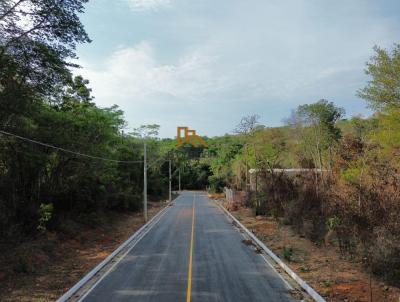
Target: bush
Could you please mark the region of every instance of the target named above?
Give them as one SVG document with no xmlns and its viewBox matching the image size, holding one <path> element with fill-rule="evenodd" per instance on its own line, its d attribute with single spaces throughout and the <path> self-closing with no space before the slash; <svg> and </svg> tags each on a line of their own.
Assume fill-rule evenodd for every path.
<svg viewBox="0 0 400 302">
<path fill-rule="evenodd" d="M 222 193 L 226 184 L 226 182 L 218 176 L 212 175 L 208 177 L 208 181 L 210 186 L 210 191 L 213 193 Z"/>
</svg>

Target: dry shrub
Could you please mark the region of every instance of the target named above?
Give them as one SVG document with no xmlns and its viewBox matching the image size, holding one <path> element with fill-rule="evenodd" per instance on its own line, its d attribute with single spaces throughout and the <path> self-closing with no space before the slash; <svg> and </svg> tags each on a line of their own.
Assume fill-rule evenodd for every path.
<svg viewBox="0 0 400 302">
<path fill-rule="evenodd" d="M 275 216 L 282 217 L 283 223 L 291 225 L 296 232 L 321 245 L 326 234 L 334 231 L 335 237 L 332 241 L 338 246 L 343 256 L 355 257 L 365 262 L 366 268 L 388 281 L 398 285 L 400 278 L 400 226 L 399 222 L 400 212 L 400 176 L 397 169 L 393 169 L 393 165 L 376 161 L 369 167 L 368 174 L 364 178 L 362 189 L 358 186 L 343 180 L 337 172 L 330 178 L 326 178 L 324 183 L 320 182 L 316 188 L 314 175 L 299 175 L 294 177 L 281 174 L 274 177 L 267 175 L 262 179 L 262 193 L 257 194 L 264 199 L 259 205 L 258 213 L 263 212 Z M 330 225 L 331 220 L 336 223 Z"/>
<path fill-rule="evenodd" d="M 378 227 L 374 229 L 373 234 L 374 242 L 371 242 L 371 245 L 369 249 L 369 263 L 371 267 L 372 272 L 383 277 L 387 280 L 391 280 L 395 283 L 399 284 L 400 270 L 400 240 L 399 236 L 394 235 L 388 230 L 382 227 Z"/>
<path fill-rule="evenodd" d="M 323 213 L 324 209 L 323 197 L 319 194 L 318 196 L 315 189 L 313 175 L 296 176 L 293 178 L 282 173 L 274 176 L 266 174 L 263 180 L 263 190 L 264 202 L 260 205 L 264 208 L 260 209 L 269 215 L 282 217 L 283 223 L 291 225 L 299 233 L 316 242 L 321 242 L 325 234 L 325 222 Z"/>
<path fill-rule="evenodd" d="M 225 201 L 224 206 L 228 211 L 237 211 L 238 209 L 239 208 L 237 203 L 227 202 L 226 203 Z"/>
</svg>

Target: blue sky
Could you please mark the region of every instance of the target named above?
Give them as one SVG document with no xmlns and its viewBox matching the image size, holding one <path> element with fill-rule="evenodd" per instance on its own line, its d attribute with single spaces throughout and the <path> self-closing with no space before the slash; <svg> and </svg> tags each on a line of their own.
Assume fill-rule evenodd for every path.
<svg viewBox="0 0 400 302">
<path fill-rule="evenodd" d="M 252 114 L 260 114 L 262 123 L 268 126 L 279 126 L 299 104 L 316 102 L 323 97 L 345 108 L 348 116 L 359 114 L 369 115 L 365 102 L 356 96 L 356 90 L 365 86 L 368 79 L 364 73 L 365 62 L 373 55 L 372 46 L 377 45 L 387 48 L 400 41 L 400 0 L 339 0 L 333 1 L 307 0 L 93 0 L 88 5 L 82 20 L 93 42 L 78 47 L 77 51 L 82 68 L 74 72 L 88 78 L 97 104 L 102 107 L 118 104 L 124 112 L 130 128 L 153 123 L 161 124 L 161 137 L 174 137 L 176 126 L 183 125 L 196 129 L 201 135 L 213 136 L 231 132 L 242 116 Z"/>
</svg>

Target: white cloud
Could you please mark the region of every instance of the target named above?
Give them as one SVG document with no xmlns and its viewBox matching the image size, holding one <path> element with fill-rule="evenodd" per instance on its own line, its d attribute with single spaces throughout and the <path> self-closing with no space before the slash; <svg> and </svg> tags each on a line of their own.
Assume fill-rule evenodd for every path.
<svg viewBox="0 0 400 302">
<path fill-rule="evenodd" d="M 179 100 L 183 99 L 187 102 L 196 101 L 204 95 L 219 89 L 221 85 L 225 85 L 223 77 L 219 78 L 214 75 L 211 66 L 215 58 L 200 55 L 195 53 L 181 59 L 177 64 L 160 64 L 156 59 L 155 52 L 152 46 L 148 42 L 144 41 L 133 47 L 129 48 L 125 48 L 115 51 L 102 67 L 98 68 L 84 62 L 82 64 L 84 68 L 78 71 L 89 79 L 94 90 L 100 101 L 110 102 L 116 99 L 119 101 L 129 100 L 129 102 L 141 102 L 145 99 L 154 103 L 159 103 L 172 98 Z"/>
<path fill-rule="evenodd" d="M 106 107 L 116 103 L 124 111 L 130 127 L 135 127 L 142 124 L 153 123 L 163 124 L 162 135 L 170 135 L 176 125 L 181 124 L 193 125 L 196 115 L 200 115 L 202 110 L 207 110 L 216 104 L 215 100 L 221 92 L 228 90 L 228 86 L 232 85 L 229 81 L 230 79 L 218 73 L 213 66 L 217 62 L 217 58 L 194 52 L 182 58 L 175 64 L 161 64 L 157 58 L 155 50 L 151 44 L 145 41 L 133 47 L 120 49 L 114 52 L 110 58 L 101 66 L 93 65 L 86 62 L 80 62 L 83 68 L 76 71 L 90 81 L 90 86 L 93 90 L 96 102 L 99 106 Z"/>
<path fill-rule="evenodd" d="M 208 135 L 220 134 L 231 130 L 242 115 L 256 113 L 264 116 L 267 125 L 276 125 L 295 108 L 300 104 L 313 102 L 324 97 L 345 107 L 350 114 L 363 110 L 364 103 L 355 97 L 356 90 L 365 85 L 364 64 L 372 54 L 372 45 L 377 44 L 386 47 L 398 39 L 398 21 L 379 15 L 372 0 L 363 6 L 364 0 L 345 1 L 341 0 L 337 4 L 325 3 L 316 0 L 278 1 L 256 1 L 251 5 L 240 0 L 202 1 L 174 1 L 174 8 L 156 18 L 132 18 L 134 33 L 123 22 L 121 28 L 127 28 L 127 33 L 123 34 L 117 44 L 110 35 L 115 50 L 105 58 L 104 62 L 86 56 L 81 64 L 84 68 L 78 71 L 90 80 L 97 103 L 106 107 L 116 102 L 124 111 L 131 126 L 147 123 L 159 123 L 169 129 L 163 134 L 173 135 L 176 123 L 195 127 L 195 122 L 207 125 Z M 172 0 L 122 0 L 128 2 L 134 11 L 154 10 L 171 5 Z M 133 46 L 116 48 L 118 44 L 137 43 Z"/>
<path fill-rule="evenodd" d="M 211 43 L 199 48 L 192 49 L 174 64 L 168 63 L 161 63 L 157 56 L 157 50 L 146 40 L 132 47 L 122 47 L 117 50 L 101 65 L 92 65 L 86 62 L 81 62 L 83 68 L 78 71 L 85 77 L 89 79 L 98 105 L 103 106 L 118 104 L 125 112 L 131 127 L 147 123 L 161 123 L 169 128 L 167 132 L 170 136 L 172 125 L 183 124 L 192 125 L 194 120 L 201 121 L 200 128 L 214 115 L 218 118 L 226 118 L 232 115 L 232 119 L 237 120 L 241 115 L 257 112 L 259 107 L 250 107 L 264 105 L 268 109 L 268 103 L 276 102 L 290 104 L 297 95 L 309 91 L 318 94 L 318 83 L 351 71 L 351 68 L 340 66 L 333 67 L 305 66 L 301 63 L 288 62 L 277 66 L 264 61 L 251 60 L 244 63 L 236 63 L 217 54 L 222 50 Z M 324 97 L 323 93 L 317 97 Z"/>
<path fill-rule="evenodd" d="M 171 4 L 171 0 L 127 0 L 130 7 L 133 11 L 135 11 L 156 10 L 160 8 L 169 6 Z"/>
</svg>

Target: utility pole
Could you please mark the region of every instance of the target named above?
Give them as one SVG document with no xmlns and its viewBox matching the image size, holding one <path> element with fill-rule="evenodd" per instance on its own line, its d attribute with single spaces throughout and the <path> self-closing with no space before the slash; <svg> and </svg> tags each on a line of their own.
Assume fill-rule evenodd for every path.
<svg viewBox="0 0 400 302">
<path fill-rule="evenodd" d="M 246 178 L 245 185 L 245 189 L 246 193 L 248 191 L 249 175 L 248 176 L 249 172 L 249 167 L 248 163 L 249 157 L 248 147 L 246 143 L 246 172 L 245 176 Z"/>
<path fill-rule="evenodd" d="M 172 180 L 171 165 L 171 159 L 169 159 L 169 202 L 173 201 L 172 200 Z"/>
<path fill-rule="evenodd" d="M 178 173 L 179 177 L 178 175 L 179 183 L 179 192 L 181 192 L 181 168 L 179 167 Z"/>
<path fill-rule="evenodd" d="M 144 144 L 144 175 L 144 180 L 143 195 L 143 199 L 144 217 L 146 223 L 148 218 L 147 211 L 147 146 L 145 142 Z"/>
</svg>

